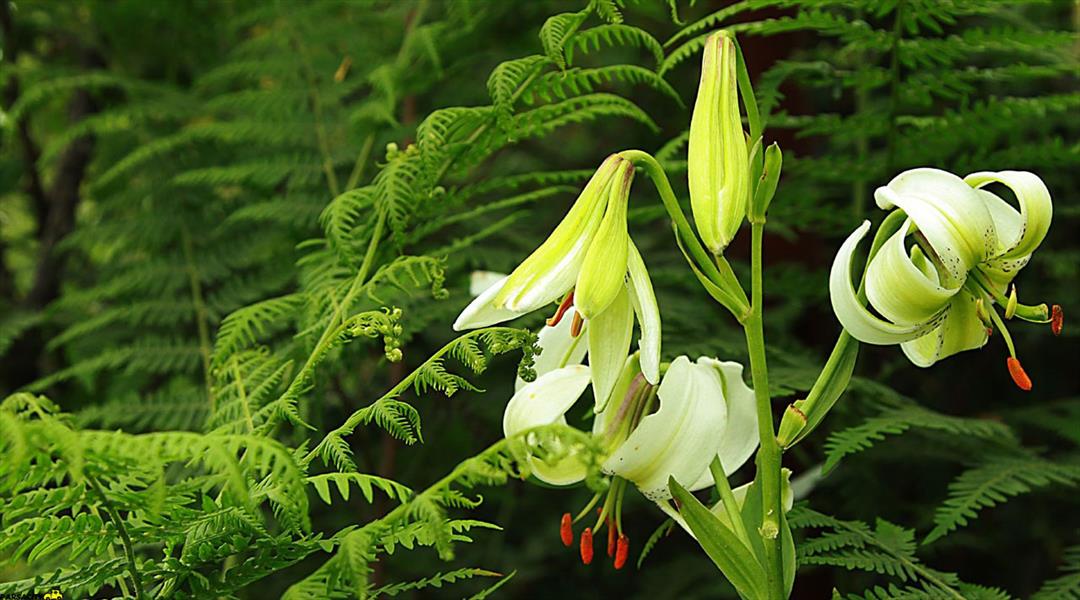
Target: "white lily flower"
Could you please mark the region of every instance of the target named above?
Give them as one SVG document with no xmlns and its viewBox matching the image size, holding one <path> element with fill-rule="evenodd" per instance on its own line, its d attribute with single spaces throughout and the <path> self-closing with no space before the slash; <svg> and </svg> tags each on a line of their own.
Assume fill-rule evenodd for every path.
<svg viewBox="0 0 1080 600">
<path fill-rule="evenodd" d="M 601 470 L 614 477 L 596 527 L 586 529 L 582 537 L 582 559 L 591 561 L 591 534 L 606 525 L 611 527 L 610 548 L 625 546 L 628 542 L 621 532 L 621 497 L 629 483 L 663 507 L 671 497 L 666 484 L 670 476 L 686 483 L 689 490 L 703 489 L 714 484 L 708 464 L 719 455 L 726 474 L 731 474 L 747 461 L 758 445 L 757 422 L 754 393 L 742 380 L 743 365 L 702 357 L 695 363 L 682 355 L 672 362 L 658 387 L 647 383 L 637 353 L 626 359 L 613 386 L 615 400 L 594 417 L 593 434 L 607 455 Z M 519 389 L 507 404 L 504 420 L 504 435 L 511 436 L 543 425 L 566 424 L 566 415 L 589 384 L 588 366 L 572 365 L 550 370 Z M 565 448 L 544 448 L 558 459 L 546 462 L 535 456 L 523 457 L 535 477 L 551 485 L 569 485 L 585 480 L 588 467 Z M 573 540 L 569 514 L 563 519 L 563 540 L 568 546 Z M 582 518 L 601 497 L 600 493 L 578 518 Z M 625 561 L 616 554 L 616 567 Z"/>
<path fill-rule="evenodd" d="M 732 474 L 752 455 L 758 444 L 757 422 L 753 392 L 742 380 L 742 365 L 703 357 L 693 364 L 686 356 L 680 356 L 670 366 L 657 391 L 660 404 L 656 412 L 642 417 L 636 427 L 603 464 L 604 471 L 634 483 L 647 498 L 656 501 L 669 499 L 668 478 L 673 477 L 692 491 L 712 486 L 714 482 L 708 467 L 713 458 L 719 455 L 726 474 Z"/>
<path fill-rule="evenodd" d="M 683 355 L 673 361 L 656 390 L 642 381 L 637 355 L 631 355 L 620 370 L 616 389 L 618 400 L 596 416 L 593 431 L 612 452 L 603 464 L 604 471 L 632 482 L 648 497 L 655 500 L 671 498 L 667 488 L 668 477 L 673 476 L 693 491 L 713 485 L 714 481 L 707 465 L 719 454 L 726 473 L 732 474 L 752 455 L 758 444 L 757 421 L 753 391 L 743 381 L 741 364 L 702 357 L 695 364 Z M 548 371 L 519 389 L 509 401 L 504 416 L 504 433 L 508 436 L 539 426 L 565 422 L 565 416 L 589 383 L 588 366 L 572 365 Z M 581 481 L 586 473 L 579 469 L 536 472 L 537 477 L 548 483 Z M 659 408 L 651 414 L 653 395 L 659 398 Z M 577 479 L 566 475 L 570 472 L 578 473 Z"/>
<path fill-rule="evenodd" d="M 845 329 L 857 340 L 877 345 L 900 344 L 907 357 L 918 366 L 925 367 L 959 352 L 984 346 L 990 333 L 989 318 L 996 320 L 1010 348 L 1010 369 L 1021 388 L 1025 385 L 1016 376 L 1019 365 L 1006 330 L 988 304 L 996 301 L 1005 309 L 1004 295 L 1009 284 L 1045 237 L 1052 217 L 1051 196 L 1042 181 L 1032 173 L 1013 171 L 975 173 L 963 179 L 942 170 L 923 168 L 906 171 L 875 192 L 876 204 L 884 210 L 901 209 L 907 218 L 866 266 L 865 295 L 875 314 L 860 302 L 850 275 L 854 249 L 871 227 L 867 220 L 850 235 L 837 253 L 830 275 L 830 294 L 834 312 Z M 1015 193 L 1020 210 L 982 187 L 992 182 L 1002 183 Z M 1046 305 L 1023 308 L 1015 314 L 1029 321 L 1049 322 Z M 1055 307 L 1055 319 L 1060 320 L 1060 309 Z"/>
<path fill-rule="evenodd" d="M 562 299 L 558 311 L 541 334 L 541 351 L 536 372 L 543 373 L 557 366 L 579 363 L 586 347 L 590 361 L 596 412 L 602 411 L 609 397 L 620 367 L 630 350 L 635 316 L 641 331 L 640 345 L 646 379 L 656 384 L 659 380 L 660 346 L 660 317 L 651 282 L 644 263 L 627 230 L 626 213 L 633 165 L 614 154 L 601 165 L 566 216 L 547 240 L 508 276 L 491 285 L 463 310 L 454 324 L 455 331 L 483 327 L 512 319 Z M 585 330 L 587 346 L 580 345 L 576 340 Z M 571 349 L 576 353 L 572 358 L 563 354 Z M 559 327 L 565 316 L 568 323 L 567 327 Z"/>
</svg>

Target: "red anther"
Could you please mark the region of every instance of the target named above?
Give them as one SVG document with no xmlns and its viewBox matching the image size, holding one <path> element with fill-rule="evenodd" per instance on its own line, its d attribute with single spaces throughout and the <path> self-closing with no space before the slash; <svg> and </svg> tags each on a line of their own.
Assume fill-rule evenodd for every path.
<svg viewBox="0 0 1080 600">
<path fill-rule="evenodd" d="M 610 558 L 614 555 L 616 546 L 616 532 L 611 519 L 606 519 L 606 524 L 608 528 L 607 554 Z"/>
<path fill-rule="evenodd" d="M 576 338 L 581 332 L 583 325 L 583 318 L 579 312 L 575 312 L 571 326 L 571 336 Z"/>
<path fill-rule="evenodd" d="M 988 337 L 992 336 L 994 330 L 990 327 L 986 327 L 985 330 L 986 334 Z"/>
<path fill-rule="evenodd" d="M 553 316 L 546 321 L 547 326 L 552 327 L 556 326 L 562 319 L 567 310 L 572 306 L 574 297 L 573 291 L 571 290 L 561 302 Z"/>
<path fill-rule="evenodd" d="M 614 566 L 615 569 L 621 569 L 625 564 L 628 557 L 629 541 L 627 536 L 620 534 L 618 538 L 617 549 L 615 553 Z"/>
<path fill-rule="evenodd" d="M 592 531 L 591 527 L 587 527 L 582 533 L 580 540 L 580 553 L 583 564 L 588 565 L 592 562 L 594 552 Z"/>
<path fill-rule="evenodd" d="M 1064 317 L 1062 307 L 1056 304 L 1052 306 L 1051 321 L 1051 331 L 1055 336 L 1060 335 L 1063 327 L 1063 319 Z"/>
<path fill-rule="evenodd" d="M 1007 367 L 1012 378 L 1016 385 L 1021 389 L 1025 391 L 1030 391 L 1032 388 L 1032 382 L 1017 359 L 1013 357 L 1009 357 L 1007 360 Z"/>
<path fill-rule="evenodd" d="M 570 547 L 573 543 L 573 538 L 572 521 L 570 513 L 565 513 L 562 517 L 560 527 L 560 538 L 565 547 Z"/>
</svg>

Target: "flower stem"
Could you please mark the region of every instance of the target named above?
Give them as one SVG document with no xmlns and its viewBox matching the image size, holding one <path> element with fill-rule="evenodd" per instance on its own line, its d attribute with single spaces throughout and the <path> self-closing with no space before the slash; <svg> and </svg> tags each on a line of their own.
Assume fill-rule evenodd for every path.
<svg viewBox="0 0 1080 600">
<path fill-rule="evenodd" d="M 775 434 L 768 379 L 763 331 L 762 288 L 762 243 L 764 222 L 754 222 L 752 226 L 752 252 L 751 313 L 744 326 L 748 349 L 757 409 L 760 446 L 758 453 L 763 508 L 760 532 L 765 547 L 767 580 L 770 600 L 782 600 L 784 596 L 782 546 L 780 519 L 782 510 L 780 501 L 781 453 Z"/>
<path fill-rule="evenodd" d="M 726 259 L 721 255 L 713 256 L 703 247 L 685 215 L 676 198 L 663 168 L 652 155 L 640 150 L 625 150 L 618 154 L 633 163 L 635 167 L 642 168 L 653 182 L 663 204 L 675 226 L 679 237 L 684 243 L 700 269 L 714 284 L 723 289 L 736 294 L 735 300 L 739 309 L 746 308 L 745 312 L 749 313 L 749 304 L 742 287 Z M 743 315 L 735 314 L 740 320 Z"/>
</svg>

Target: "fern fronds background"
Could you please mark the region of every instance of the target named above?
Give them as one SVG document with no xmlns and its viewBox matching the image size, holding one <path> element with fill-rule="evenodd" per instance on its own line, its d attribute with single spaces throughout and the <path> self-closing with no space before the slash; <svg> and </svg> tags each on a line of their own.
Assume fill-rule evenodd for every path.
<svg viewBox="0 0 1080 600">
<path fill-rule="evenodd" d="M 656 153 L 677 185 L 685 168 L 686 131 L 703 37 L 722 26 L 738 31 L 771 135 L 785 148 L 785 175 L 770 214 L 766 247 L 767 332 L 780 407 L 808 389 L 837 332 L 823 283 L 838 240 L 861 219 L 875 217 L 871 191 L 901 169 L 928 164 L 953 170 L 1031 169 L 1045 178 L 1056 199 L 1052 233 L 1019 280 L 1023 296 L 1070 304 L 1077 276 L 1077 66 L 1076 9 L 1069 2 L 752 0 L 712 3 L 600 1 L 326 1 L 302 3 L 22 3 L 4 8 L 3 136 L 0 148 L 0 390 L 11 395 L 0 406 L 0 593 L 61 588 L 71 596 L 294 598 L 579 595 L 661 598 L 736 597 L 691 539 L 667 530 L 654 506 L 628 494 L 623 520 L 636 552 L 649 548 L 637 572 L 586 568 L 557 542 L 558 516 L 584 506 L 593 490 L 549 490 L 523 484 L 513 446 L 553 438 L 585 448 L 588 441 L 556 427 L 523 440 L 501 441 L 501 412 L 517 371 L 530 366 L 539 316 L 454 338 L 449 325 L 466 300 L 471 270 L 508 271 L 551 230 L 597 164 L 611 151 L 638 147 Z M 893 351 L 864 348 L 854 383 L 821 429 L 786 457 L 795 473 L 826 472 L 790 519 L 802 535 L 797 597 L 892 598 L 1079 598 L 1075 489 L 1080 482 L 1075 331 L 1068 323 L 1060 340 L 1018 326 L 1013 333 L 1037 385 L 1028 397 L 1008 388 L 995 343 L 918 373 Z M 656 283 L 668 352 L 746 360 L 740 334 L 701 292 L 670 240 L 670 226 L 645 185 L 631 199 L 630 225 Z M 741 237 L 727 251 L 737 271 L 746 269 Z"/>
</svg>

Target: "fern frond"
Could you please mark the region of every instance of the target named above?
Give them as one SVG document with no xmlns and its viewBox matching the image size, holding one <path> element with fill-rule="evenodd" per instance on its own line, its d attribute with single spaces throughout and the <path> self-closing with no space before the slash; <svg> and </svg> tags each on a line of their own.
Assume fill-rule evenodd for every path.
<svg viewBox="0 0 1080 600">
<path fill-rule="evenodd" d="M 1005 455 L 991 458 L 966 471 L 949 485 L 949 497 L 937 510 L 934 517 L 935 526 L 922 543 L 928 544 L 967 524 L 977 517 L 979 511 L 992 507 L 1018 495 L 1051 485 L 1074 487 L 1080 483 L 1080 465 L 1073 462 L 1049 460 L 1041 457 Z"/>
</svg>

